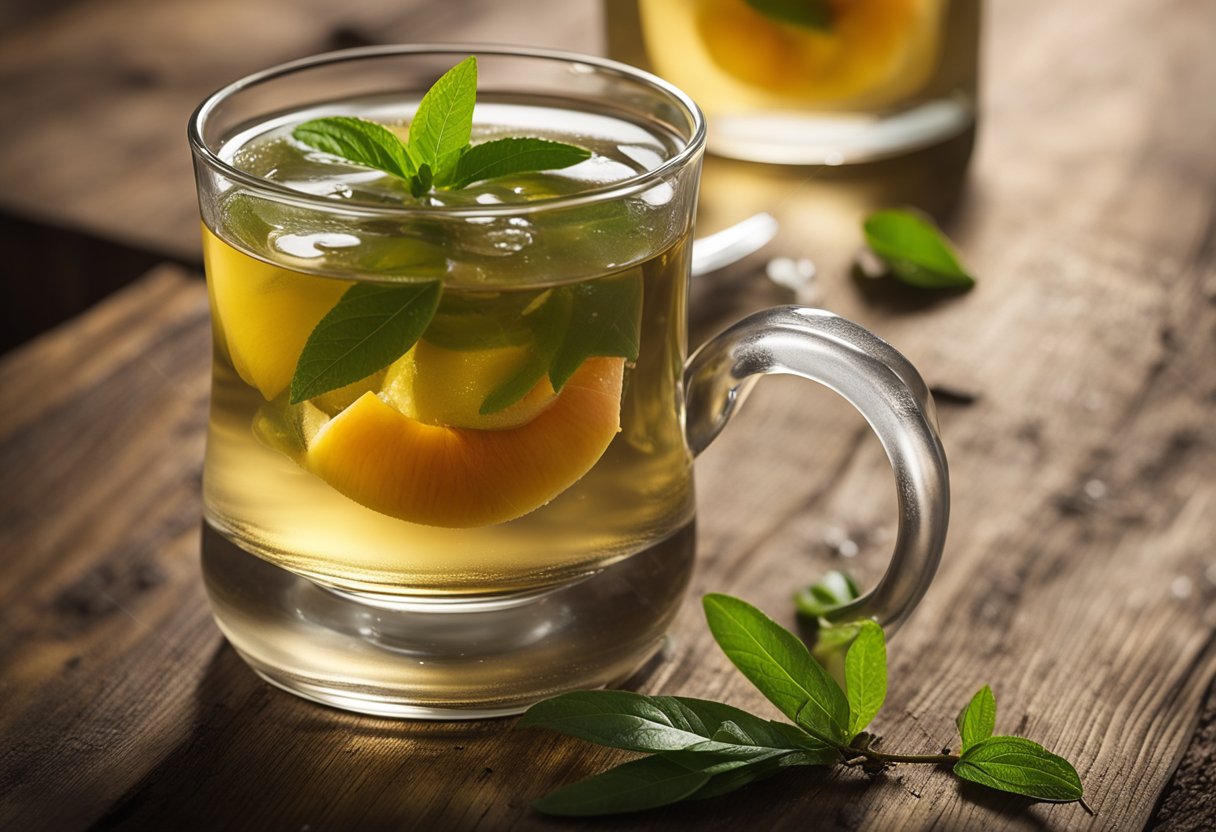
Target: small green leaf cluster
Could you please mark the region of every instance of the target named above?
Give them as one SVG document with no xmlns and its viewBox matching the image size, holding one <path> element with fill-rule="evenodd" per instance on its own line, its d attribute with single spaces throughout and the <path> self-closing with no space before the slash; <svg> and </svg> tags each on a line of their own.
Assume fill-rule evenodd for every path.
<svg viewBox="0 0 1216 832">
<path fill-rule="evenodd" d="M 486 305 L 475 309 L 443 294 L 441 278 L 393 284 L 358 284 L 349 289 L 312 331 L 297 362 L 289 392 L 293 405 L 365 378 L 403 356 L 425 333 L 448 349 L 481 349 L 507 343 L 529 345 L 529 356 L 523 367 L 488 394 L 480 409 L 483 415 L 499 411 L 522 399 L 546 374 L 558 393 L 584 360 L 593 356 L 638 358 L 642 287 L 640 271 L 545 291 L 525 308 L 511 310 L 518 315 L 510 326 L 485 327 Z M 564 168 L 590 158 L 590 151 L 573 145 L 536 138 L 507 137 L 470 146 L 477 79 L 477 58 L 470 56 L 445 73 L 420 101 L 405 142 L 382 124 L 352 117 L 330 117 L 304 122 L 291 135 L 304 144 L 357 165 L 373 168 L 402 179 L 416 199 L 434 188 L 463 188 L 473 183 L 509 175 Z M 486 333 L 507 338 L 501 342 L 487 341 Z"/>
<path fill-rule="evenodd" d="M 966 290 L 975 285 L 975 279 L 961 266 L 956 252 L 948 239 L 929 219 L 914 210 L 884 209 L 870 214 L 862 225 L 867 246 L 886 266 L 893 277 L 916 288 Z"/>
<path fill-rule="evenodd" d="M 1066 802 L 1082 800 L 1082 786 L 1075 770 L 1067 761 L 1020 737 L 994 737 L 995 699 L 986 685 L 958 715 L 961 754 L 908 755 L 877 751 L 878 738 L 865 730 L 881 709 L 887 693 L 886 645 L 882 627 L 870 620 L 853 626 L 856 635 L 845 656 L 843 690 L 800 640 L 747 602 L 727 595 L 710 594 L 702 600 L 712 635 L 728 658 L 793 724 L 769 721 L 724 704 L 690 698 L 651 696 L 621 691 L 584 691 L 562 695 L 533 705 L 517 725 L 543 727 L 601 745 L 650 754 L 556 791 L 532 803 L 535 809 L 550 815 L 587 816 L 639 811 L 684 801 L 718 796 L 793 766 L 841 764 L 877 773 L 894 763 L 950 764 L 956 776 L 984 786 L 1045 801 Z"/>
</svg>

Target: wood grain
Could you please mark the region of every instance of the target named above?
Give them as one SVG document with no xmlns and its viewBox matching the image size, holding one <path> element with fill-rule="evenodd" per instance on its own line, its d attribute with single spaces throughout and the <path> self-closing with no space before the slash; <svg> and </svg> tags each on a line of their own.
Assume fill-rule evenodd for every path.
<svg viewBox="0 0 1216 832">
<path fill-rule="evenodd" d="M 374 43 L 451 41 L 527 43 L 590 52 L 600 47 L 597 0 L 528 0 L 526 15 L 517 4 L 483 0 L 381 2 L 377 0 L 258 0 L 217 0 L 203 4 L 176 0 L 108 0 L 45 5 L 42 13 L 0 31 L 0 182 L 0 211 L 85 229 L 172 259 L 201 262 L 191 161 L 184 131 L 191 112 L 209 93 L 251 72 L 285 61 L 330 50 Z"/>
<path fill-rule="evenodd" d="M 542 732 L 509 730 L 510 721 L 424 725 L 355 717 L 308 704 L 263 685 L 224 644 L 209 620 L 197 572 L 198 489 L 209 352 L 204 288 L 176 269 L 162 269 L 73 323 L 0 360 L 0 544 L 0 829 L 504 829 L 1191 830 L 1212 829 L 1210 688 L 1216 676 L 1216 423 L 1216 158 L 1208 147 L 1216 129 L 1216 62 L 1209 51 L 1216 7 L 1204 0 L 1112 1 L 1101 8 L 1039 1 L 987 6 L 984 112 L 974 161 L 956 194 L 941 184 L 966 156 L 966 143 L 899 163 L 815 176 L 709 161 L 702 214 L 708 226 L 774 207 L 785 226 L 771 253 L 815 259 L 819 275 L 802 296 L 870 326 L 907 354 L 934 386 L 957 392 L 940 403 L 955 498 L 950 540 L 938 581 L 891 647 L 891 695 L 876 724 L 888 747 L 931 752 L 951 740 L 955 712 L 986 681 L 998 695 L 998 730 L 1028 734 L 1076 763 L 1098 816 L 971 789 L 930 768 L 902 767 L 872 779 L 855 772 L 792 771 L 730 797 L 673 810 L 591 823 L 553 822 L 530 813 L 528 800 L 625 757 Z M 699 459 L 700 568 L 665 655 L 633 682 L 640 690 L 715 698 L 764 712 L 767 706 L 709 643 L 694 597 L 707 590 L 738 593 L 792 625 L 791 591 L 827 568 L 844 566 L 872 583 L 890 546 L 895 504 L 884 457 L 859 416 L 828 393 L 788 378 L 763 381 L 732 428 Z M 892 202 L 920 203 L 942 215 L 981 283 L 968 295 L 932 299 L 883 284 L 860 284 L 847 275 L 864 209 Z M 795 299 L 762 278 L 758 259 L 696 287 L 693 335 L 699 340 L 747 310 Z M 166 201 L 181 171 L 157 189 L 111 191 L 138 211 L 128 228 L 169 226 L 191 213 Z M 425 17 L 448 34 L 478 29 L 458 3 Z M 254 63 L 250 33 L 223 45 L 208 60 Z M 565 31 L 588 7 L 553 8 L 537 37 Z M 325 24 L 300 18 L 283 25 L 307 52 Z M 183 41 L 144 45 L 150 55 L 207 54 Z M 81 182 L 96 221 L 109 179 Z M 26 138 L 0 151 L 5 166 L 34 152 Z M 61 14 L 109 15 L 93 4 L 75 4 Z M 135 0 L 117 0 L 104 9 L 151 9 Z M 367 26 L 397 11 L 367 7 Z M 421 2 L 399 13 L 425 19 Z"/>
</svg>

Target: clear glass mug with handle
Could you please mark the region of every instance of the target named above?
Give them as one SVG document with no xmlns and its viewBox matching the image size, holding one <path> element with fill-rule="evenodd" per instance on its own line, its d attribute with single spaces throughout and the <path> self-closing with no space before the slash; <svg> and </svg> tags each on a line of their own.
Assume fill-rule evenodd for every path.
<svg viewBox="0 0 1216 832">
<path fill-rule="evenodd" d="M 900 518 L 892 563 L 876 588 L 835 615 L 898 624 L 928 588 L 943 546 L 948 514 L 947 470 L 929 394 L 917 373 L 893 348 L 857 325 L 825 312 L 791 306 L 763 311 L 739 322 L 686 358 L 688 254 L 706 126 L 694 102 L 670 84 L 636 69 L 592 57 L 531 49 L 424 45 L 363 48 L 309 58 L 246 77 L 204 100 L 190 121 L 216 348 L 204 479 L 203 573 L 216 622 L 244 659 L 268 681 L 307 698 L 360 712 L 418 718 L 473 718 L 513 713 L 550 694 L 623 682 L 654 653 L 683 597 L 695 558 L 693 458 L 717 437 L 758 375 L 787 372 L 826 384 L 856 405 L 878 434 L 895 470 Z M 289 136 L 294 125 L 320 116 L 355 115 L 379 121 L 404 136 L 420 98 L 437 77 L 472 53 L 481 74 L 471 142 L 507 135 L 555 138 L 588 147 L 593 157 L 568 169 L 497 179 L 413 197 L 391 178 L 317 152 Z M 349 302 L 384 324 L 428 291 L 435 300 L 419 337 L 366 376 L 305 397 L 291 386 L 307 344 Z"/>
</svg>

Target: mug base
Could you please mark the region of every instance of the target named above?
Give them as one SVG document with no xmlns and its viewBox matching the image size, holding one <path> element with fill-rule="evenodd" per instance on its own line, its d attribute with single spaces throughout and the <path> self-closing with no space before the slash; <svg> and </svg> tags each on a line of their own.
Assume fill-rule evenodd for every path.
<svg viewBox="0 0 1216 832">
<path fill-rule="evenodd" d="M 212 611 L 218 626 L 241 657 L 267 682 L 304 698 L 349 711 L 396 718 L 443 720 L 483 719 L 518 714 L 537 701 L 567 691 L 611 686 L 627 680 L 659 649 L 688 585 L 695 556 L 695 525 L 692 521 L 664 540 L 624 560 L 586 576 L 543 590 L 479 598 L 367 595 L 325 587 L 246 552 L 204 521 L 202 528 L 202 570 Z"/>
</svg>

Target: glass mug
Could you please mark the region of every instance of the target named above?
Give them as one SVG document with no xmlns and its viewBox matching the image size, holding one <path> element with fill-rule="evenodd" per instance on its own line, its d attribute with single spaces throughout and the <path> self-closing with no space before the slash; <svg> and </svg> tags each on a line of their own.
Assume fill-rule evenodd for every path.
<svg viewBox="0 0 1216 832">
<path fill-rule="evenodd" d="M 666 82 L 625 65 L 580 55 L 505 47 L 395 46 L 354 49 L 293 62 L 245 78 L 208 97 L 190 120 L 215 343 L 211 408 L 204 476 L 203 572 L 215 619 L 237 652 L 267 681 L 305 697 L 362 713 L 423 718 L 473 718 L 515 713 L 549 694 L 622 682 L 655 653 L 687 587 L 695 552 L 692 458 L 714 440 L 760 373 L 791 373 L 822 382 L 851 400 L 876 430 L 895 468 L 901 522 L 892 565 L 875 590 L 837 613 L 842 618 L 874 617 L 890 626 L 905 617 L 931 581 L 943 545 L 948 513 L 947 471 L 928 391 L 913 367 L 893 349 L 862 328 L 826 312 L 792 307 L 767 310 L 741 321 L 685 360 L 689 250 L 706 126 L 694 102 Z M 594 151 L 592 159 L 567 170 L 518 176 L 411 199 L 386 177 L 329 158 L 287 138 L 293 124 L 319 116 L 358 114 L 401 128 L 436 77 L 471 53 L 481 71 L 473 141 L 505 133 L 574 141 Z M 288 382 L 311 331 L 351 287 L 398 289 L 442 280 L 442 298 L 421 339 L 383 370 L 312 399 L 292 404 Z M 523 378 L 509 407 L 487 407 L 492 395 Z"/>
<path fill-rule="evenodd" d="M 801 3 L 775 3 L 758 0 L 605 0 L 605 19 L 610 56 L 652 71 L 688 91 L 708 115 L 710 152 L 737 159 L 781 164 L 830 165 L 860 163 L 896 156 L 942 143 L 965 132 L 975 124 L 980 13 L 978 0 L 807 0 Z"/>
</svg>

